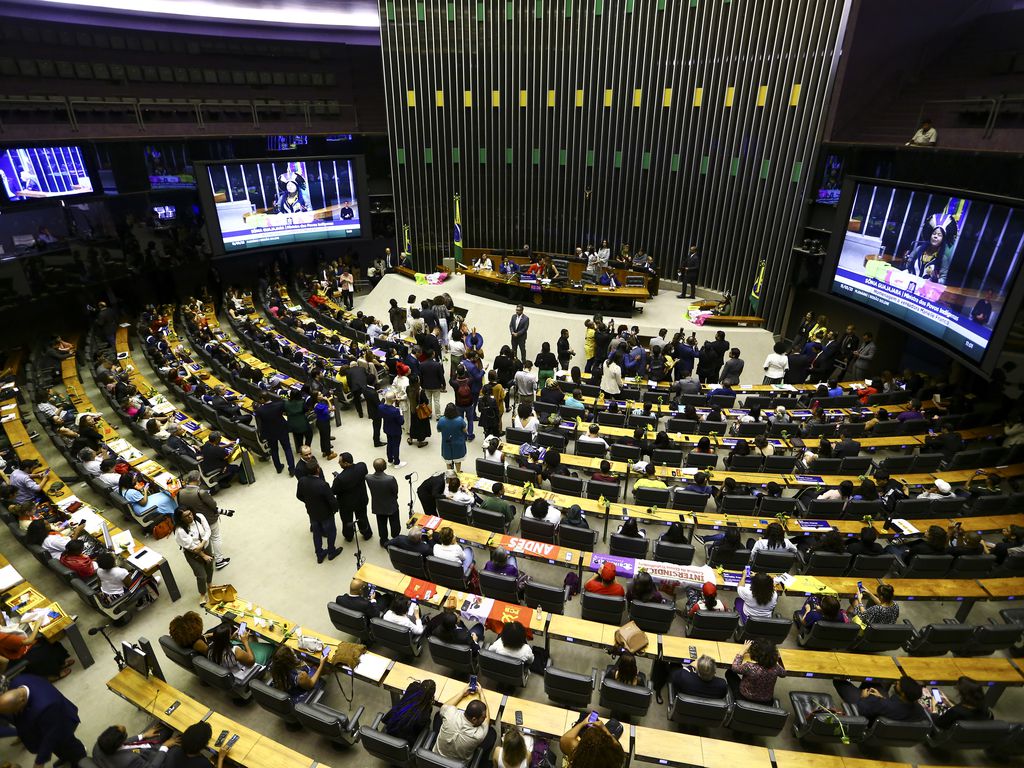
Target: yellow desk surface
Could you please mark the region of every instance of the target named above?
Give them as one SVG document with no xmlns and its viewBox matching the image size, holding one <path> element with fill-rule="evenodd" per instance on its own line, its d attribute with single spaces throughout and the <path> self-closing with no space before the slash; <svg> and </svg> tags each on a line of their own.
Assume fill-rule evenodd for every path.
<svg viewBox="0 0 1024 768">
<path fill-rule="evenodd" d="M 106 683 L 109 689 L 137 707 L 179 732 L 204 719 L 210 724 L 214 734 L 219 734 L 221 730 L 229 730 L 229 738 L 237 734 L 239 738 L 230 751 L 230 759 L 249 768 L 309 768 L 315 761 L 263 735 L 216 712 L 155 677 L 146 678 L 131 668 L 126 668 Z M 168 715 L 164 711 L 177 700 L 181 702 L 172 714 Z"/>
<path fill-rule="evenodd" d="M 1018 577 L 1002 578 L 983 579 L 978 582 L 989 596 L 993 597 L 1014 598 L 1024 598 L 1024 578 Z"/>
<path fill-rule="evenodd" d="M 54 601 L 47 597 L 36 587 L 26 580 L 18 571 L 21 580 L 0 594 L 4 609 L 8 614 L 12 613 L 7 604 L 7 599 L 14 599 L 17 605 L 17 598 L 29 590 L 40 599 L 34 604 L 30 603 L 26 605 L 26 610 L 31 610 L 37 608 L 44 608 L 48 609 L 54 606 Z M 40 633 L 48 640 L 52 641 L 58 639 L 64 631 L 76 621 L 57 604 L 57 607 L 63 615 L 40 629 Z M 7 558 L 0 554 L 0 569 L 12 564 Z"/>
</svg>

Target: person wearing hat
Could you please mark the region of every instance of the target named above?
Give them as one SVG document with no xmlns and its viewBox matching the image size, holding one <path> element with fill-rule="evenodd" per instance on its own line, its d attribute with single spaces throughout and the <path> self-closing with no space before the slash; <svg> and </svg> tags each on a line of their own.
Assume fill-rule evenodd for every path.
<svg viewBox="0 0 1024 768">
<path fill-rule="evenodd" d="M 597 574 L 583 586 L 586 592 L 616 597 L 625 597 L 625 591 L 624 587 L 615 581 L 616 573 L 617 572 L 614 563 L 606 560 L 601 566 Z"/>
<path fill-rule="evenodd" d="M 400 408 L 405 423 L 409 424 L 408 401 L 407 390 L 410 382 L 409 377 L 411 370 L 409 366 L 402 362 L 395 363 L 395 375 L 392 380 L 391 385 L 391 391 L 394 393 L 395 405 Z"/>
<path fill-rule="evenodd" d="M 921 494 L 916 498 L 921 499 L 946 499 L 954 497 L 950 483 L 943 479 L 939 478 Z"/>
<path fill-rule="evenodd" d="M 579 504 L 573 504 L 566 510 L 564 519 L 562 524 L 572 527 L 589 529 L 589 525 Z"/>
<path fill-rule="evenodd" d="M 694 587 L 687 587 L 686 592 L 687 607 L 686 612 L 687 617 L 691 617 L 699 611 L 727 611 L 728 607 L 723 600 L 718 598 L 716 585 L 711 582 L 705 582 L 699 591 Z"/>
</svg>

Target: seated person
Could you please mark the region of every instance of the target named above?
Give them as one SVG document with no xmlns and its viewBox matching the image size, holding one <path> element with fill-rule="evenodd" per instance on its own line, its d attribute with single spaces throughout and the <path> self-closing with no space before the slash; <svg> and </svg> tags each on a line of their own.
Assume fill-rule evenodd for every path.
<svg viewBox="0 0 1024 768">
<path fill-rule="evenodd" d="M 433 552 L 433 544 L 425 539 L 423 529 L 416 527 L 409 530 L 408 534 L 402 534 L 393 538 L 388 541 L 388 546 L 394 546 L 400 550 L 418 553 L 424 557 L 431 555 Z"/>
<path fill-rule="evenodd" d="M 88 477 L 98 477 L 101 470 L 102 456 L 91 448 L 85 447 L 79 452 L 78 457 Z"/>
<path fill-rule="evenodd" d="M 708 496 L 714 495 L 714 487 L 707 484 L 707 474 L 701 471 L 697 471 L 693 477 L 693 481 L 684 487 L 685 492 L 699 493 Z"/>
<path fill-rule="evenodd" d="M 755 542 L 752 548 L 752 555 L 758 551 L 781 552 L 790 552 L 796 554 L 798 551 L 797 547 L 789 540 L 785 536 L 785 529 L 777 522 L 772 522 L 766 527 L 764 536 Z"/>
<path fill-rule="evenodd" d="M 484 741 L 488 734 L 489 715 L 486 702 L 478 691 L 474 691 L 468 685 L 440 707 L 441 724 L 433 751 L 441 756 L 460 761 L 467 761 Z M 472 698 L 463 711 L 458 708 L 459 704 L 467 698 Z"/>
<path fill-rule="evenodd" d="M 92 558 L 84 553 L 85 546 L 83 539 L 77 538 L 69 541 L 59 559 L 60 563 L 74 572 L 80 579 L 88 581 L 95 575 L 96 563 Z"/>
<path fill-rule="evenodd" d="M 471 491 L 470 491 L 463 486 L 459 477 L 453 475 L 447 479 L 444 492 L 444 497 L 457 503 L 470 505 L 474 502 L 474 497 Z"/>
<path fill-rule="evenodd" d="M 602 274 L 598 278 L 598 283 L 603 286 L 611 288 L 616 288 L 621 287 L 621 284 L 610 268 L 605 267 Z"/>
<path fill-rule="evenodd" d="M 856 713 L 873 723 L 878 716 L 898 721 L 915 721 L 925 718 L 926 714 L 919 703 L 923 690 L 921 685 L 910 677 L 905 676 L 897 680 L 890 695 L 888 685 L 870 681 L 863 681 L 858 687 L 848 680 L 842 679 L 834 680 L 834 686 L 837 693 L 842 700 L 853 707 Z"/>
<path fill-rule="evenodd" d="M 145 731 L 129 738 L 126 727 L 122 725 L 110 726 L 101 732 L 92 750 L 92 760 L 98 768 L 156 768 L 164 763 L 169 750 L 180 742 L 180 735 L 174 734 L 160 742 L 155 741 L 167 732 L 161 724 L 155 724 Z"/>
<path fill-rule="evenodd" d="M 603 595 L 625 597 L 625 590 L 622 585 L 616 582 L 616 566 L 611 562 L 605 560 L 602 564 L 597 574 L 585 583 L 584 590 L 588 592 Z"/>
<path fill-rule="evenodd" d="M 508 550 L 501 547 L 496 547 L 491 553 L 489 561 L 484 566 L 484 571 L 491 572 L 515 578 L 519 576 L 519 568 L 518 570 L 516 559 L 509 554 Z"/>
<path fill-rule="evenodd" d="M 573 504 L 566 510 L 564 519 L 562 525 L 576 528 L 589 529 L 590 527 L 582 510 L 578 504 Z"/>
<path fill-rule="evenodd" d="M 689 544 L 689 538 L 687 534 L 685 523 L 680 522 L 673 522 L 669 527 L 667 531 L 660 536 L 659 540 L 667 543 L 678 544 Z"/>
<path fill-rule="evenodd" d="M 508 257 L 504 256 L 499 266 L 499 274 L 512 275 L 518 274 L 519 270 L 519 266 Z"/>
<path fill-rule="evenodd" d="M 894 587 L 888 583 L 879 585 L 873 593 L 865 586 L 861 592 L 850 600 L 850 612 L 862 626 L 870 626 L 874 624 L 896 624 L 899 618 L 900 609 L 898 604 L 894 601 Z"/>
<path fill-rule="evenodd" d="M 959 702 L 955 704 L 940 691 L 942 701 L 938 703 L 930 696 L 924 697 L 925 707 L 930 714 L 934 727 L 939 730 L 946 730 L 961 720 L 989 720 L 993 717 L 985 699 L 986 695 L 985 687 L 969 677 L 961 676 L 958 680 L 956 686 Z"/>
<path fill-rule="evenodd" d="M 633 486 L 634 498 L 636 493 L 637 489 L 647 488 L 662 489 L 668 489 L 667 484 L 656 476 L 656 472 L 657 468 L 653 461 L 646 463 L 643 477 L 637 479 Z"/>
<path fill-rule="evenodd" d="M 584 412 L 586 408 L 583 398 L 582 390 L 579 388 L 575 388 L 572 392 L 572 394 L 566 397 L 562 404 L 563 406 Z M 586 414 L 583 412 L 582 417 L 586 419 Z"/>
<path fill-rule="evenodd" d="M 846 545 L 846 551 L 850 554 L 855 557 L 862 554 L 867 555 L 878 555 L 883 554 L 884 548 L 877 541 L 877 533 L 873 527 L 869 526 L 864 526 L 861 530 L 860 537 L 849 539 Z"/>
<path fill-rule="evenodd" d="M 7 669 L 11 662 L 22 662 L 26 664 L 23 672 L 47 678 L 52 682 L 68 675 L 75 662 L 68 654 L 63 645 L 57 641 L 52 642 L 38 636 L 43 622 L 41 618 L 29 624 L 27 633 L 22 625 L 12 618 L 12 623 L 5 626 L 0 625 L 0 672 Z"/>
<path fill-rule="evenodd" d="M 230 672 L 237 681 L 245 678 L 256 663 L 256 659 L 250 639 L 248 630 L 237 634 L 239 644 L 233 643 L 233 637 L 237 635 L 234 626 L 229 622 L 224 622 L 213 629 L 207 636 L 207 658 L 211 661 L 222 666 Z"/>
<path fill-rule="evenodd" d="M 648 571 L 640 571 L 634 578 L 632 583 L 626 594 L 627 601 L 631 603 L 635 601 L 647 603 L 657 603 L 659 604 L 667 602 L 665 595 L 660 592 L 651 575 Z"/>
<path fill-rule="evenodd" d="M 38 518 L 33 520 L 27 527 L 25 540 L 27 544 L 40 546 L 52 557 L 60 557 L 72 540 L 85 534 L 84 524 L 66 528 L 66 534 L 53 529 L 45 520 Z"/>
<path fill-rule="evenodd" d="M 435 681 L 431 679 L 411 681 L 396 703 L 383 715 L 384 732 L 391 736 L 401 739 L 410 744 L 415 742 L 420 733 L 430 726 L 436 687 Z"/>
<path fill-rule="evenodd" d="M 625 685 L 646 686 L 646 676 L 638 670 L 635 655 L 627 651 L 623 651 L 619 655 L 615 663 L 607 667 L 605 673 L 605 679 L 610 679 Z"/>
<path fill-rule="evenodd" d="M 177 509 L 177 504 L 171 495 L 163 491 L 155 491 L 152 485 L 140 474 L 130 471 L 121 475 L 118 486 L 119 493 L 131 507 L 135 516 L 141 518 L 144 512 L 152 508 L 157 512 L 171 517 Z"/>
<path fill-rule="evenodd" d="M 742 651 L 736 655 L 730 668 L 726 673 L 726 679 L 736 698 L 763 704 L 770 704 L 774 698 L 776 679 L 787 676 L 775 643 L 762 638 L 744 643 Z"/>
<path fill-rule="evenodd" d="M 608 450 L 608 443 L 600 434 L 600 424 L 593 423 L 588 426 L 587 434 L 578 435 L 577 443 L 581 443 L 599 445 L 606 451 Z"/>
<path fill-rule="evenodd" d="M 317 689 L 320 683 L 322 673 L 328 657 L 321 654 L 318 664 L 315 670 L 300 661 L 294 650 L 286 645 L 281 645 L 275 652 L 270 665 L 270 671 L 273 687 L 288 694 L 294 703 L 307 700 Z"/>
<path fill-rule="evenodd" d="M 433 626 L 431 633 L 433 637 L 450 644 L 469 646 L 476 653 L 484 638 L 484 625 L 478 622 L 467 628 L 455 606 L 456 605 L 454 596 L 450 596 L 443 611 L 435 616 L 436 620 L 430 622 Z"/>
<path fill-rule="evenodd" d="M 350 582 L 349 590 L 347 594 L 337 596 L 335 602 L 342 607 L 356 612 L 368 618 L 376 618 L 381 616 L 383 610 L 387 609 L 387 595 L 375 591 L 371 600 L 368 584 L 357 578 L 353 578 Z"/>
<path fill-rule="evenodd" d="M 171 621 L 169 627 L 169 634 L 176 644 L 183 649 L 192 650 L 204 655 L 208 652 L 208 644 L 205 637 L 202 617 L 194 611 L 189 611 L 184 614 L 174 617 Z"/>
<path fill-rule="evenodd" d="M 206 476 L 218 476 L 218 485 L 225 487 L 230 484 L 234 477 L 241 472 L 241 465 L 230 464 L 230 456 L 236 444 L 221 445 L 222 436 L 220 432 L 214 431 L 209 434 L 207 442 L 200 448 L 200 465 L 203 472 Z"/>
<path fill-rule="evenodd" d="M 639 528 L 636 518 L 630 517 L 620 524 L 615 533 L 619 535 L 631 538 L 647 538 L 647 530 Z"/>
<path fill-rule="evenodd" d="M 420 615 L 418 604 L 414 604 L 404 595 L 395 595 L 392 600 L 391 606 L 382 618 L 387 621 L 410 629 L 414 637 L 418 637 L 423 634 L 424 628 Z"/>
<path fill-rule="evenodd" d="M 729 611 L 728 605 L 718 596 L 717 587 L 713 582 L 705 582 L 700 589 L 693 587 L 686 587 L 684 595 L 685 605 L 682 613 L 689 619 L 699 611 Z"/>
<path fill-rule="evenodd" d="M 561 513 L 555 506 L 543 498 L 537 498 L 531 504 L 529 510 L 531 518 L 541 520 L 557 526 L 561 521 Z"/>
<path fill-rule="evenodd" d="M 474 566 L 474 552 L 470 547 L 461 545 L 457 542 L 453 529 L 449 526 L 443 526 L 438 533 L 438 540 L 434 543 L 432 553 L 434 557 L 457 563 L 462 566 L 467 575 Z"/>
<path fill-rule="evenodd" d="M 165 446 L 171 452 L 194 458 L 197 458 L 197 452 L 190 444 L 183 439 L 187 432 L 181 424 L 173 424 L 166 428 L 169 434 Z"/>
<path fill-rule="evenodd" d="M 179 743 L 170 749 L 166 763 L 169 768 L 205 768 L 209 763 L 204 752 L 208 749 L 213 736 L 212 727 L 208 721 L 201 721 L 190 726 L 182 733 Z M 229 752 L 226 746 L 219 748 L 217 755 L 216 768 L 223 768 Z"/>
<path fill-rule="evenodd" d="M 601 482 L 618 483 L 619 478 L 611 473 L 611 466 L 609 460 L 601 460 L 598 471 L 592 474 L 591 479 Z"/>
<path fill-rule="evenodd" d="M 716 664 L 713 658 L 703 653 L 697 660 L 695 664 L 685 665 L 680 668 L 674 669 L 670 674 L 670 680 L 675 692 L 683 695 L 711 699 L 724 699 L 728 692 L 728 685 L 724 679 L 716 676 Z"/>
<path fill-rule="evenodd" d="M 528 665 L 534 661 L 534 653 L 532 647 L 526 642 L 526 630 L 519 621 L 505 622 L 500 635 L 488 648 L 489 651 L 523 661 Z"/>
<path fill-rule="evenodd" d="M 839 601 L 835 596 L 826 594 L 821 596 L 812 595 L 807 598 L 800 611 L 794 613 L 794 618 L 801 632 L 808 631 L 819 621 L 848 623 L 849 619 L 845 611 L 841 609 Z"/>
<path fill-rule="evenodd" d="M 748 618 L 772 618 L 778 599 L 774 581 L 770 575 L 760 571 L 753 573 L 748 582 L 746 569 L 741 575 L 737 590 L 737 599 L 735 603 L 735 610 L 741 615 L 741 620 L 745 622 Z"/>
<path fill-rule="evenodd" d="M 980 534 L 975 531 L 964 531 L 960 522 L 956 522 L 949 528 L 948 535 L 950 542 L 948 553 L 957 558 L 964 556 L 979 555 L 984 554 L 985 550 Z"/>
</svg>

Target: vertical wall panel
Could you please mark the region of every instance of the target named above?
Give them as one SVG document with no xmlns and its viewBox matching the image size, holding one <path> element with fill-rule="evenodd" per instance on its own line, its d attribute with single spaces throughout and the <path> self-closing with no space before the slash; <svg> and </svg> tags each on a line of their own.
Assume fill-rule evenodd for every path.
<svg viewBox="0 0 1024 768">
<path fill-rule="evenodd" d="M 473 0 L 381 0 L 382 48 L 397 218 L 411 227 L 416 265 L 428 269 L 451 252 L 452 194 L 460 193 L 464 240 L 469 247 L 512 248 L 528 243 L 538 250 L 565 251 L 607 238 L 615 249 L 625 242 L 654 254 L 663 275 L 673 277 L 690 243 L 698 243 L 706 259 L 701 284 L 732 292 L 743 311 L 761 258 L 768 259 L 761 312 L 776 330 L 783 318 L 808 175 L 818 144 L 849 0 L 712 0 L 696 2 L 653 0 L 542 0 L 486 3 Z"/>
</svg>

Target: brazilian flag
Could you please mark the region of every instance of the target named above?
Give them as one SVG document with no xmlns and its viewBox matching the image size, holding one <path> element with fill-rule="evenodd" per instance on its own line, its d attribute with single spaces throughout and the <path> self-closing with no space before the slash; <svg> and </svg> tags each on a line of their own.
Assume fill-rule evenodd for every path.
<svg viewBox="0 0 1024 768">
<path fill-rule="evenodd" d="M 759 309 L 766 265 L 766 260 L 762 259 L 759 264 L 757 274 L 749 297 L 751 306 L 753 311 L 757 312 Z"/>
<path fill-rule="evenodd" d="M 462 228 L 460 208 L 460 197 L 457 193 L 454 197 L 454 217 L 453 240 L 453 253 L 456 263 L 462 263 L 463 243 Z"/>
</svg>

